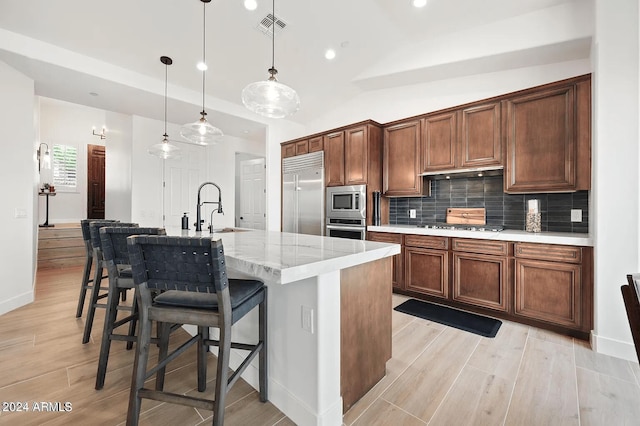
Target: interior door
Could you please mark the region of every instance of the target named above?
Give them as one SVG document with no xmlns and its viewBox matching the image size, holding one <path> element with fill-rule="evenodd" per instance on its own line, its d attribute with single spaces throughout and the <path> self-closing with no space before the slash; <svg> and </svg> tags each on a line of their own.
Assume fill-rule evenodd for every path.
<svg viewBox="0 0 640 426">
<path fill-rule="evenodd" d="M 203 146 L 187 144 L 180 144 L 183 156 L 179 159 L 164 160 L 164 180 L 163 197 L 164 215 L 163 226 L 172 227 L 181 227 L 181 216 L 186 212 L 189 217 L 189 228 L 193 230 L 196 217 L 197 192 L 199 185 L 205 181 L 206 175 L 206 148 Z"/>
<path fill-rule="evenodd" d="M 98 145 L 87 145 L 87 175 L 88 179 L 87 186 L 87 219 L 105 219 L 105 147 Z"/>
<path fill-rule="evenodd" d="M 240 209 L 237 223 L 239 227 L 264 230 L 266 226 L 266 206 L 265 208 L 266 187 L 265 158 L 246 160 L 240 162 L 240 188 L 239 192 L 240 202 Z"/>
</svg>

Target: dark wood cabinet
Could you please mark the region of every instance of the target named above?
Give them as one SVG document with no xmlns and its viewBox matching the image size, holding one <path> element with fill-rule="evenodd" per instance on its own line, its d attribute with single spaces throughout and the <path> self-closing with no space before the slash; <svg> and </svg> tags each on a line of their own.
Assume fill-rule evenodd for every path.
<svg viewBox="0 0 640 426">
<path fill-rule="evenodd" d="M 423 195 L 423 179 L 420 175 L 420 154 L 421 121 L 416 119 L 395 124 L 384 128 L 383 149 L 383 195 L 391 197 L 400 196 L 418 196 Z"/>
<path fill-rule="evenodd" d="M 345 185 L 344 164 L 345 153 L 344 136 L 344 132 L 342 131 L 326 134 L 323 139 L 324 151 L 325 173 L 325 182 L 326 186 L 340 186 Z"/>
<path fill-rule="evenodd" d="M 504 134 L 506 145 L 506 167 L 504 179 L 504 191 L 512 193 L 567 192 L 590 188 L 590 132 L 583 127 L 590 127 L 590 90 L 587 86 L 587 80 L 583 79 L 553 84 L 527 91 L 520 95 L 514 95 L 503 101 L 503 111 L 505 111 Z"/>
<path fill-rule="evenodd" d="M 373 241 L 400 244 L 401 246 L 401 253 L 393 256 L 392 271 L 392 285 L 394 289 L 404 289 L 404 254 L 405 252 L 403 242 L 403 234 L 373 232 L 368 232 L 367 239 Z"/>
<path fill-rule="evenodd" d="M 407 235 L 405 238 L 405 289 L 414 292 L 423 294 L 434 297 L 445 299 L 449 298 L 449 269 L 448 238 L 444 237 L 438 237 Z"/>
<path fill-rule="evenodd" d="M 507 312 L 510 306 L 509 277 L 509 267 L 508 255 L 510 251 L 511 243 L 500 241 L 461 239 L 453 238 L 452 243 L 452 260 L 453 264 L 452 285 L 452 300 L 494 310 Z"/>
<path fill-rule="evenodd" d="M 468 168 L 498 166 L 502 165 L 501 109 L 500 101 L 465 107 L 460 112 L 458 139 L 457 167 Z"/>
<path fill-rule="evenodd" d="M 309 152 L 309 145 L 308 140 L 304 140 L 302 141 L 296 142 L 295 146 L 296 150 L 296 155 L 300 155 L 305 154 Z"/>
<path fill-rule="evenodd" d="M 345 130 L 344 153 L 345 151 L 344 167 L 345 185 L 353 185 L 366 184 L 368 179 L 369 158 L 368 153 L 368 131 L 367 126 L 361 126 L 351 129 Z"/>
<path fill-rule="evenodd" d="M 286 158 L 291 157 L 296 155 L 296 144 L 294 143 L 290 143 L 281 146 L 281 156 L 283 159 Z"/>
<path fill-rule="evenodd" d="M 457 124 L 457 111 L 451 111 L 446 113 L 436 114 L 431 114 L 422 119 L 421 158 L 422 158 L 421 171 L 426 172 L 445 170 L 453 170 L 456 166 Z"/>
<path fill-rule="evenodd" d="M 314 152 L 323 151 L 323 140 L 322 136 L 317 136 L 319 137 L 314 137 L 309 139 L 308 144 L 308 149 L 309 153 Z"/>
</svg>

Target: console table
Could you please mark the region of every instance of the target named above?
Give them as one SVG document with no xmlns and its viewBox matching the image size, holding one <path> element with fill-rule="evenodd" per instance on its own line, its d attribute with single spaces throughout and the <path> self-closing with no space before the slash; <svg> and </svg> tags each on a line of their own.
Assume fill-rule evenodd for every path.
<svg viewBox="0 0 640 426">
<path fill-rule="evenodd" d="M 58 194 L 55 192 L 41 192 L 40 191 L 39 196 L 46 196 L 46 218 L 44 223 L 38 226 L 41 227 L 54 227 L 54 225 L 53 224 L 49 224 L 49 197 L 51 196 L 55 196 Z"/>
</svg>

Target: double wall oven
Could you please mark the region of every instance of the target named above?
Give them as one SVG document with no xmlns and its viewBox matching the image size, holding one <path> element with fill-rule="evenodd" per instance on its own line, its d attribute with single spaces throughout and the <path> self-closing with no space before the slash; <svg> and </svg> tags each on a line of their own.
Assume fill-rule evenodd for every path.
<svg viewBox="0 0 640 426">
<path fill-rule="evenodd" d="M 351 186 L 326 187 L 326 236 L 345 238 L 360 240 L 364 240 L 366 236 L 366 185 L 349 185 Z"/>
</svg>

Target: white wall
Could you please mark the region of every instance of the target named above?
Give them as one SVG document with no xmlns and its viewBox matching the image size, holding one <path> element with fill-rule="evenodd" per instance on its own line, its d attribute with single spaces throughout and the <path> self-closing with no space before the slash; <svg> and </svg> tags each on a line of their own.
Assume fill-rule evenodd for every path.
<svg viewBox="0 0 640 426">
<path fill-rule="evenodd" d="M 116 219 L 126 222 L 131 221 L 132 198 L 131 179 L 132 141 L 133 121 L 132 116 L 107 111 L 105 120 L 108 131 L 108 136 L 106 140 L 105 179 L 105 218 Z"/>
<path fill-rule="evenodd" d="M 87 217 L 87 144 L 105 146 L 105 141 L 91 134 L 94 127 L 99 131 L 106 125 L 106 112 L 103 110 L 48 98 L 40 97 L 40 141 L 48 144 L 50 150 L 54 144 L 72 145 L 78 147 L 78 178 L 76 190 L 72 192 L 64 192 L 58 188 L 56 197 L 49 199 L 49 223 L 76 223 Z M 45 221 L 45 197 L 40 197 L 38 210 L 41 223 Z M 51 183 L 52 179 L 51 170 L 41 170 L 40 183 L 46 182 Z"/>
<path fill-rule="evenodd" d="M 33 301 L 35 260 L 35 237 L 37 226 L 37 219 L 34 215 L 34 205 L 37 198 L 37 166 L 35 155 L 38 144 L 34 122 L 34 113 L 36 106 L 33 81 L 0 61 L 0 140 L 3 154 L 0 158 L 0 176 L 4 183 L 0 213 L 0 268 L 2 275 L 0 282 L 0 315 Z"/>
<path fill-rule="evenodd" d="M 640 181 L 638 172 L 639 156 L 639 114 L 639 13 L 638 0 L 596 1 L 596 30 L 594 60 L 594 145 L 593 160 L 594 168 L 593 211 L 595 219 L 595 304 L 596 310 L 594 335 L 592 340 L 597 351 L 637 361 L 632 342 L 620 288 L 625 282 L 626 274 L 639 271 L 639 195 Z"/>
</svg>

